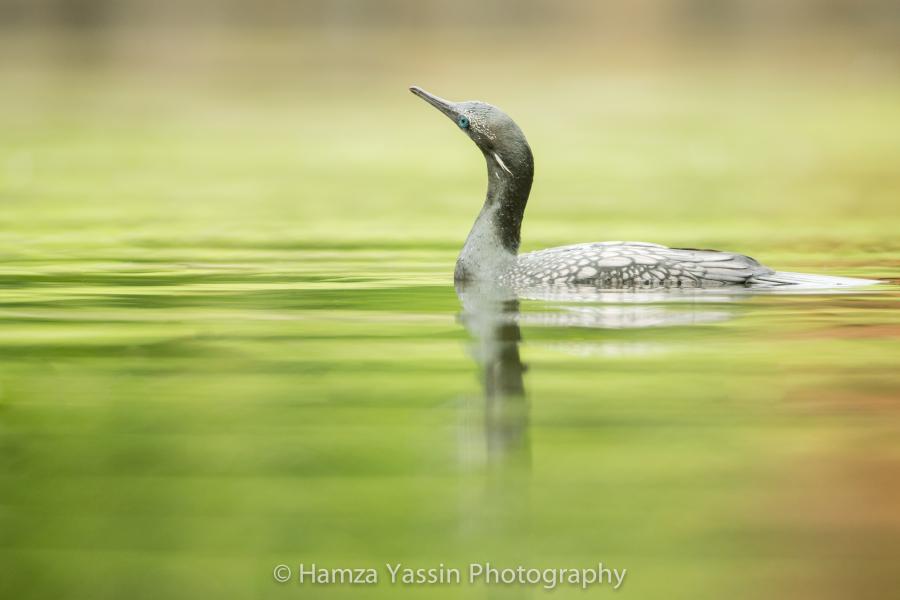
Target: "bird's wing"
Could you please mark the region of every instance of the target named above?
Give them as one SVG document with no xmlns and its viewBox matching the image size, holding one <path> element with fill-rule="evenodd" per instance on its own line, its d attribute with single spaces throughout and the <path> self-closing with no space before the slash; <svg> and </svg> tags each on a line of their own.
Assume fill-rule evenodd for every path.
<svg viewBox="0 0 900 600">
<path fill-rule="evenodd" d="M 680 269 L 686 276 L 699 280 L 701 284 L 736 284 L 745 283 L 754 277 L 774 272 L 749 256 L 730 252 L 684 248 L 665 248 L 659 253 L 673 269 Z"/>
<path fill-rule="evenodd" d="M 653 285 L 672 283 L 701 286 L 712 285 L 741 284 L 753 277 L 773 272 L 753 259 L 743 255 L 719 251 L 679 248 L 670 248 L 661 245 L 641 242 L 599 242 L 553 248 L 520 256 L 520 260 L 527 265 L 530 272 L 539 274 L 542 281 L 557 282 L 563 281 L 590 282 L 613 277 L 620 282 Z"/>
</svg>

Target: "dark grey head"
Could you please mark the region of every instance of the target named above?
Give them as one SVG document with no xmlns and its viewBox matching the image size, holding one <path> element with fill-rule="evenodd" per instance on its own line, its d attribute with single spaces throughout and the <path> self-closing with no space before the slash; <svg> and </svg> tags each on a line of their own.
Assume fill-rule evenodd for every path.
<svg viewBox="0 0 900 600">
<path fill-rule="evenodd" d="M 521 130 L 512 119 L 499 109 L 487 103 L 476 101 L 454 103 L 435 96 L 417 87 L 410 87 L 411 92 L 429 103 L 453 121 L 481 150 L 487 162 L 488 184 L 485 203 L 468 236 L 458 259 L 454 276 L 456 281 L 485 280 L 495 281 L 515 263 L 520 237 L 521 222 L 530 191 L 534 168 L 531 150 Z"/>
<path fill-rule="evenodd" d="M 516 123 L 507 115 L 495 106 L 479 101 L 452 102 L 436 96 L 414 85 L 410 91 L 436 108 L 454 122 L 482 151 L 489 160 L 494 160 L 500 168 L 510 175 L 520 177 L 531 177 L 533 170 L 531 150 L 523 133 Z"/>
</svg>

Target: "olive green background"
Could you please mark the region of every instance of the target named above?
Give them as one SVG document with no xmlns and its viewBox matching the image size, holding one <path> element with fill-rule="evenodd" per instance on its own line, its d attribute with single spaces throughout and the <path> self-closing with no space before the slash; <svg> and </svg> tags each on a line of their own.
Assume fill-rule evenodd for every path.
<svg viewBox="0 0 900 600">
<path fill-rule="evenodd" d="M 523 250 L 582 241 L 624 239 L 742 251 L 778 269 L 886 279 L 898 277 L 900 117 L 896 6 L 887 2 L 473 3 L 144 3 L 3 1 L 0 10 L 0 594 L 12 598 L 539 597 L 546 592 L 526 587 L 313 587 L 273 582 L 275 564 L 381 568 L 385 562 L 586 567 L 600 561 L 629 571 L 619 595 L 636 598 L 883 598 L 898 586 L 898 294 L 894 283 L 845 294 L 718 296 L 610 305 L 634 325 L 668 312 L 695 315 L 695 325 L 623 329 L 541 326 L 543 317 L 572 313 L 565 303 L 524 301 L 521 354 L 528 367 L 521 448 L 509 456 L 491 456 L 478 366 L 451 281 L 455 255 L 482 201 L 483 159 L 455 127 L 405 90 L 414 83 L 452 100 L 480 99 L 499 105 L 520 123 L 535 151 L 536 179 L 523 230 Z M 582 597 L 579 589 L 559 588 L 552 597 Z"/>
</svg>

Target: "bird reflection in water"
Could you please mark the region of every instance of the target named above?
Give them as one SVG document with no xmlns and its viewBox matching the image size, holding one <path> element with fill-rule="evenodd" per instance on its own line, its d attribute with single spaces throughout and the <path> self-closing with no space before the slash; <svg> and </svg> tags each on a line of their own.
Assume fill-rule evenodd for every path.
<svg viewBox="0 0 900 600">
<path fill-rule="evenodd" d="M 529 466 L 531 458 L 528 429 L 529 415 L 524 378 L 527 368 L 520 355 L 521 326 L 613 330 L 674 326 L 686 326 L 724 321 L 734 316 L 734 303 L 748 295 L 697 290 L 674 292 L 605 291 L 591 286 L 559 286 L 524 289 L 515 289 L 489 284 L 457 282 L 456 291 L 462 305 L 459 320 L 469 333 L 471 340 L 471 355 L 479 367 L 483 394 L 483 437 L 466 431 L 469 443 L 482 445 L 484 454 L 474 448 L 465 448 L 466 455 L 478 457 L 489 466 Z M 549 344 L 553 350 L 571 354 L 607 357 L 628 354 L 654 354 L 665 350 L 659 342 L 606 340 L 594 335 L 592 340 L 569 343 Z M 529 310 L 521 311 L 521 301 L 529 302 Z"/>
<path fill-rule="evenodd" d="M 523 377 L 526 367 L 521 360 L 519 348 L 521 337 L 519 322 L 519 299 L 512 290 L 501 287 L 459 283 L 456 290 L 463 306 L 459 319 L 471 336 L 471 354 L 479 367 L 484 399 L 484 429 L 486 440 L 486 458 L 489 464 L 516 463 L 526 466 L 530 461 L 528 434 L 528 416 Z"/>
<path fill-rule="evenodd" d="M 539 562 L 533 542 L 530 412 L 525 383 L 526 366 L 520 354 L 521 326 L 532 330 L 537 327 L 603 329 L 623 329 L 695 324 L 725 320 L 731 315 L 727 304 L 706 296 L 695 302 L 689 296 L 674 300 L 672 295 L 647 295 L 619 292 L 611 295 L 592 289 L 560 289 L 516 290 L 490 285 L 459 282 L 456 290 L 462 306 L 458 319 L 470 335 L 470 352 L 478 367 L 482 386 L 482 397 L 468 404 L 463 412 L 460 450 L 464 468 L 484 472 L 485 477 L 476 477 L 460 499 L 462 539 L 473 539 L 481 551 L 496 561 L 512 564 L 528 564 Z M 552 351 L 599 357 L 655 351 L 654 342 L 605 340 L 596 332 L 574 346 L 564 338 L 549 346 Z M 490 598 L 526 597 L 527 589 L 514 588 L 492 588 Z"/>
<path fill-rule="evenodd" d="M 568 335 L 551 342 L 546 334 L 534 345 L 557 352 L 600 360 L 624 356 L 649 356 L 672 351 L 671 340 L 621 337 L 604 338 L 602 331 L 705 325 L 729 320 L 749 308 L 753 299 L 760 296 L 789 295 L 852 294 L 853 289 L 792 286 L 771 290 L 735 288 L 647 290 L 602 289 L 591 285 L 570 284 L 513 288 L 485 282 L 457 282 L 456 290 L 462 306 L 459 319 L 469 332 L 473 357 L 480 369 L 484 397 L 477 410 L 483 413 L 484 432 L 474 433 L 474 427 L 467 428 L 464 452 L 472 462 L 491 465 L 530 464 L 530 452 L 528 432 L 529 416 L 524 377 L 527 368 L 520 357 L 521 328 L 585 329 L 585 335 L 575 342 Z"/>
</svg>

